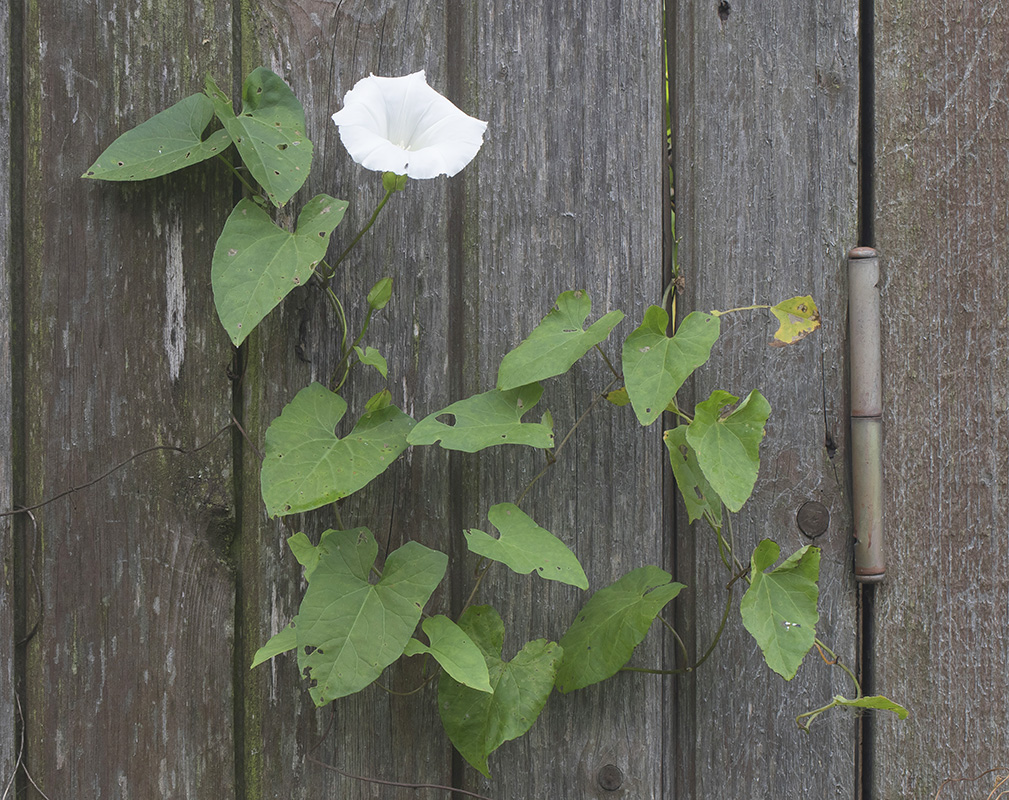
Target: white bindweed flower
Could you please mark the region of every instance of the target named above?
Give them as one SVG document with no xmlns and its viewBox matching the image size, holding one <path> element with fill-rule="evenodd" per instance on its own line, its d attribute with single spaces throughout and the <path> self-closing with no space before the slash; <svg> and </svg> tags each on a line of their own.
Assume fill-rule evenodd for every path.
<svg viewBox="0 0 1009 800">
<path fill-rule="evenodd" d="M 468 116 L 427 84 L 424 71 L 401 77 L 380 77 L 372 75 L 359 81 L 344 97 L 344 107 L 331 117 L 338 127 L 341 139 L 354 161 L 371 170 L 395 173 L 417 179 L 433 178 L 442 174 L 453 176 L 470 162 L 481 147 L 487 123 Z"/>
</svg>

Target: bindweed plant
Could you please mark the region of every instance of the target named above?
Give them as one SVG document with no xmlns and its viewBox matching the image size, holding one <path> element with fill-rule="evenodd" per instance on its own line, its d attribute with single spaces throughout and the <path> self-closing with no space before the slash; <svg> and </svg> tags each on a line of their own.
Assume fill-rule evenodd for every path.
<svg viewBox="0 0 1009 800">
<path fill-rule="evenodd" d="M 353 160 L 380 173 L 385 194 L 367 223 L 330 263 L 325 256 L 349 203 L 321 193 L 303 205 L 293 231 L 276 224 L 272 211 L 290 201 L 309 176 L 312 158 L 302 105 L 280 77 L 260 67 L 243 84 L 240 112 L 209 76 L 203 93 L 192 95 L 117 138 L 83 176 L 108 181 L 147 180 L 212 159 L 224 160 L 246 191 L 221 230 L 210 265 L 214 300 L 222 326 L 236 348 L 294 288 L 311 283 L 326 295 L 341 351 L 328 383 L 301 387 L 267 430 L 261 472 L 262 499 L 270 518 L 310 512 L 362 491 L 409 447 L 436 447 L 470 453 L 505 444 L 543 450 L 549 467 L 587 415 L 558 443 L 549 411 L 535 412 L 545 382 L 563 375 L 594 349 L 610 371 L 607 388 L 593 401 L 629 407 L 642 427 L 673 418 L 663 437 L 687 516 L 710 527 L 713 550 L 727 569 L 726 605 L 716 636 L 698 662 L 691 665 L 681 639 L 660 613 L 685 587 L 655 565 L 641 565 L 605 587 L 596 587 L 559 641 L 530 640 L 512 660 L 503 660 L 504 623 L 492 606 L 475 604 L 483 578 L 493 565 L 591 591 L 584 569 L 562 537 L 540 526 L 518 499 L 491 505 L 487 519 L 497 536 L 475 528 L 461 532 L 479 564 L 469 599 L 456 617 L 424 610 L 448 570 L 447 554 L 412 541 L 387 554 L 379 570 L 377 539 L 367 527 L 325 531 L 316 543 L 300 532 L 287 540 L 308 584 L 296 617 L 256 652 L 252 667 L 293 649 L 313 700 L 320 706 L 362 690 L 398 659 L 422 654 L 434 660 L 440 716 L 451 742 L 472 766 L 489 777 L 488 757 L 502 744 L 528 732 L 554 689 L 568 693 L 608 679 L 624 669 L 657 618 L 683 651 L 679 670 L 640 670 L 664 674 L 694 670 L 711 655 L 731 613 L 735 586 L 746 587 L 739 605 L 742 623 L 759 645 L 768 666 L 789 681 L 811 648 L 850 675 L 854 690 L 796 718 L 801 728 L 836 705 L 908 712 L 884 697 L 865 697 L 853 672 L 816 636 L 820 550 L 806 545 L 779 562 L 779 545 L 764 539 L 745 560 L 736 550 L 729 521 L 753 493 L 770 406 L 757 389 L 741 399 L 721 389 L 687 409 L 676 401 L 680 387 L 710 356 L 724 315 L 765 308 L 780 321 L 774 344 L 789 345 L 814 332 L 821 322 L 812 297 L 795 297 L 770 305 L 677 315 L 675 280 L 623 341 L 619 360 L 603 349 L 625 313 L 612 308 L 593 321 L 590 295 L 576 288 L 562 292 L 530 334 L 500 361 L 495 388 L 453 403 L 417 421 L 394 405 L 388 389 L 372 396 L 350 433 L 340 439 L 335 433 L 349 406 L 340 393 L 355 369 L 372 368 L 388 380 L 390 366 L 368 334 L 370 321 L 391 301 L 394 276 L 380 279 L 363 300 L 361 330 L 350 330 L 345 298 L 333 287 L 343 261 L 406 181 L 456 174 L 477 155 L 486 128 L 427 85 L 423 72 L 399 78 L 365 77 L 350 91 L 333 119 Z M 207 135 L 214 117 L 221 126 Z"/>
</svg>

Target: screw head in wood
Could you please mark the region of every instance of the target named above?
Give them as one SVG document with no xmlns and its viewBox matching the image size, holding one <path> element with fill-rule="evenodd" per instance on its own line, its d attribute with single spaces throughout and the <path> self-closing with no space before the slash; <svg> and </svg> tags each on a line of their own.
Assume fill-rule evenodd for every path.
<svg viewBox="0 0 1009 800">
<path fill-rule="evenodd" d="M 616 791 L 622 785 L 623 777 L 621 770 L 616 765 L 608 764 L 601 768 L 597 774 L 597 781 L 602 788 L 607 791 Z"/>
<path fill-rule="evenodd" d="M 829 526 L 829 511 L 823 504 L 816 501 L 805 502 L 799 509 L 796 518 L 798 526 L 802 533 L 811 538 L 815 538 L 825 533 Z"/>
</svg>

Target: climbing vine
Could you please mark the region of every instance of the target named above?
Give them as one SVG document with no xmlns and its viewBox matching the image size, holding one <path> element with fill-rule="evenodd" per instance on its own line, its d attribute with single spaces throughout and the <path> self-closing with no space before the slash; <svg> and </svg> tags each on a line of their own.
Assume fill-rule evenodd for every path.
<svg viewBox="0 0 1009 800">
<path fill-rule="evenodd" d="M 368 527 L 325 531 L 316 543 L 300 532 L 287 540 L 292 555 L 303 568 L 307 587 L 296 616 L 256 652 L 252 667 L 292 650 L 315 703 L 320 706 L 364 689 L 400 658 L 422 656 L 435 662 L 428 679 L 437 679 L 438 707 L 449 740 L 473 767 L 489 777 L 489 757 L 500 745 L 529 731 L 554 689 L 566 694 L 608 679 L 624 669 L 657 618 L 681 647 L 686 672 L 697 668 L 712 654 L 732 609 L 735 587 L 745 587 L 739 605 L 742 624 L 758 643 L 768 667 L 790 681 L 811 649 L 850 675 L 854 690 L 796 718 L 801 728 L 834 706 L 885 709 L 906 717 L 906 709 L 882 696 L 865 697 L 853 672 L 816 635 L 820 550 L 808 545 L 780 560 L 779 544 L 766 539 L 742 559 L 731 536 L 731 514 L 740 511 L 754 490 L 770 404 L 756 388 L 742 399 L 720 389 L 688 409 L 676 401 L 682 384 L 709 360 L 724 315 L 766 309 L 780 321 L 774 344 L 789 345 L 814 332 L 821 322 L 812 297 L 795 297 L 767 305 L 677 316 L 676 279 L 617 347 L 612 337 L 625 314 L 609 308 L 594 320 L 590 295 L 576 286 L 548 302 L 542 320 L 501 360 L 494 389 L 458 400 L 416 421 L 396 406 L 387 388 L 371 397 L 349 434 L 336 435 L 349 407 L 340 392 L 356 369 L 374 369 L 388 382 L 391 368 L 368 332 L 373 316 L 384 311 L 394 292 L 395 275 L 380 279 L 364 299 L 361 330 L 351 330 L 338 280 L 341 263 L 407 180 L 456 174 L 478 154 L 486 124 L 466 115 L 427 85 L 422 72 L 399 78 L 365 78 L 355 86 L 334 118 L 349 154 L 366 168 L 380 172 L 385 195 L 366 225 L 330 264 L 326 254 L 349 203 L 321 193 L 302 206 L 293 231 L 276 224 L 272 210 L 288 203 L 308 178 L 313 158 L 302 105 L 282 79 L 261 67 L 243 85 L 240 112 L 208 76 L 205 92 L 192 95 L 121 136 L 104 151 L 83 177 L 111 181 L 144 181 L 212 159 L 224 161 L 246 190 L 221 230 L 210 266 L 214 300 L 222 326 L 236 348 L 295 287 L 312 284 L 325 294 L 340 345 L 339 360 L 328 382 L 300 387 L 267 430 L 261 470 L 261 498 L 271 518 L 317 510 L 364 489 L 410 447 L 434 447 L 470 453 L 505 445 L 544 450 L 549 466 L 587 418 L 586 412 L 559 441 L 550 412 L 539 406 L 545 382 L 562 376 L 593 350 L 609 370 L 592 405 L 628 406 L 643 427 L 674 418 L 663 438 L 689 520 L 704 522 L 727 575 L 726 608 L 714 640 L 696 664 L 690 665 L 683 642 L 660 613 L 685 587 L 656 565 L 641 564 L 608 586 L 593 587 L 561 531 L 547 531 L 522 505 L 527 489 L 511 501 L 494 497 L 484 527 L 457 532 L 480 561 L 469 599 L 456 617 L 424 611 L 450 564 L 447 554 L 412 541 L 380 558 L 378 543 Z M 577 587 L 588 596 L 559 641 L 532 640 L 508 661 L 503 658 L 504 625 L 497 609 L 476 603 L 483 578 L 494 565 Z"/>
</svg>

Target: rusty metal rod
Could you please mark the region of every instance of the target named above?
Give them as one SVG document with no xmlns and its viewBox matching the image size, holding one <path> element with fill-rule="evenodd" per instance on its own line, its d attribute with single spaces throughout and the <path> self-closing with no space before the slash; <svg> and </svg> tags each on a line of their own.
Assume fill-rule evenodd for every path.
<svg viewBox="0 0 1009 800">
<path fill-rule="evenodd" d="M 870 247 L 855 247 L 848 253 L 849 307 L 849 334 L 853 524 L 855 541 L 855 578 L 862 583 L 878 583 L 885 577 L 885 556 L 882 517 L 882 392 L 879 275 L 878 253 Z"/>
</svg>

